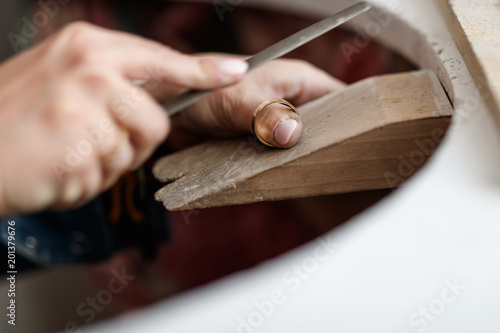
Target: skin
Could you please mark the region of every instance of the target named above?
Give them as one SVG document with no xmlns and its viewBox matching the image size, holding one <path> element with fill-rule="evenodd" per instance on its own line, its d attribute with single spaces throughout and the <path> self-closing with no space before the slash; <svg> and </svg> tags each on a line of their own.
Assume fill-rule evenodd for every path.
<svg viewBox="0 0 500 333">
<path fill-rule="evenodd" d="M 264 101 L 275 98 L 284 99 L 297 106 L 344 87 L 343 83 L 308 63 L 300 60 L 279 59 L 269 63 L 258 69 L 247 74 L 243 80 L 227 88 L 219 89 L 193 106 L 188 108 L 173 119 L 173 137 L 195 138 L 198 133 L 225 137 L 252 133 L 252 117 L 257 107 Z M 258 115 L 255 126 L 265 141 L 279 148 L 289 148 L 295 145 L 300 139 L 303 129 L 303 123 L 299 116 L 288 108 L 278 104 L 272 104 L 261 111 Z M 297 127 L 286 144 L 281 144 L 275 140 L 276 127 L 285 119 L 293 119 L 297 121 Z"/>
<path fill-rule="evenodd" d="M 0 127 L 0 149 L 2 156 L 0 171 L 0 216 L 26 214 L 46 209 L 69 209 L 84 204 L 113 185 L 123 173 L 138 168 L 169 135 L 172 142 L 181 144 L 185 137 L 210 134 L 229 136 L 251 132 L 251 118 L 254 110 L 263 100 L 279 97 L 300 104 L 340 88 L 343 84 L 310 65 L 299 61 L 283 60 L 277 61 L 245 76 L 245 68 L 240 59 L 223 55 L 207 55 L 189 56 L 157 43 L 129 34 L 102 29 L 86 23 L 71 23 L 33 48 L 0 65 Z M 189 89 L 211 89 L 220 88 L 215 93 L 170 120 L 158 102 Z M 272 143 L 274 130 L 281 121 L 291 117 L 288 111 L 277 107 L 266 108 L 263 119 L 258 126 L 269 135 L 265 139 Z M 293 146 L 301 136 L 303 125 L 298 118 L 298 125 L 285 147 Z"/>
</svg>

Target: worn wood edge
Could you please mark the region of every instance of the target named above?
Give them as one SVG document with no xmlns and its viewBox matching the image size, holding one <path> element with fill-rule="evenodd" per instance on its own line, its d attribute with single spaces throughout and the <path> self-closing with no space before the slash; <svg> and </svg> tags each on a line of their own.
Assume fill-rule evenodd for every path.
<svg viewBox="0 0 500 333">
<path fill-rule="evenodd" d="M 196 168 L 197 164 L 201 163 L 200 153 L 210 155 L 214 145 L 229 145 L 236 142 L 241 142 L 241 138 L 236 139 L 219 140 L 203 143 L 169 155 L 159 159 L 153 168 L 153 174 L 159 180 L 166 183 L 170 183 L 181 178 L 191 170 Z M 380 79 L 391 77 L 395 78 L 407 75 L 416 75 L 416 79 L 420 79 L 421 76 L 426 76 L 431 80 L 433 88 L 442 90 L 439 82 L 433 73 L 427 70 L 414 71 L 414 72 L 383 75 L 376 76 L 362 80 L 345 89 L 354 91 L 365 85 L 367 91 L 375 85 L 373 83 Z M 305 137 L 308 132 L 308 128 L 307 123 L 312 121 L 314 115 L 314 111 L 322 108 L 322 105 L 334 99 L 347 94 L 345 91 L 339 91 L 303 105 L 298 108 L 306 125 L 304 132 Z M 246 138 L 253 141 L 251 143 L 263 148 L 252 135 Z M 383 115 L 389 119 L 385 119 L 388 124 L 395 115 L 386 113 Z M 286 155 L 293 154 L 298 151 L 295 149 L 281 151 Z M 446 109 L 441 105 L 437 105 L 438 109 Z M 374 95 L 381 92 L 373 91 Z M 299 145 L 303 144 L 302 140 Z"/>
<path fill-rule="evenodd" d="M 169 211 L 186 210 L 245 204 L 266 201 L 276 201 L 296 198 L 371 190 L 399 187 L 425 164 L 439 144 L 451 121 L 450 116 L 440 116 L 438 117 L 414 120 L 391 124 L 347 140 L 339 144 L 325 148 L 303 157 L 249 178 L 243 183 L 197 199 L 181 206 L 164 204 Z M 320 164 L 328 164 L 328 177 L 323 174 L 318 177 L 317 173 L 326 169 Z M 335 156 L 340 156 L 351 155 L 349 159 L 335 160 Z M 266 184 L 263 180 L 273 179 L 274 184 Z M 289 179 L 297 179 L 293 185 L 289 183 Z M 440 138 L 436 143 L 433 134 Z M 310 190 L 312 183 L 315 187 L 314 191 Z M 399 146 L 396 150 L 388 146 Z M 327 177 L 330 182 L 325 182 Z"/>
<path fill-rule="evenodd" d="M 321 122 L 320 126 L 326 127 L 324 133 L 307 140 L 310 133 L 308 122 L 321 114 L 322 110 L 330 110 L 322 106 L 334 100 L 343 104 L 340 111 L 346 112 L 353 100 L 371 99 L 369 103 L 370 107 L 370 114 L 364 114 L 363 119 L 368 116 L 373 118 L 369 129 L 389 124 L 393 120 L 382 112 L 378 94 L 375 88 L 377 80 L 384 80 L 391 79 L 399 82 L 401 76 L 411 75 L 413 80 L 424 77 L 434 77 L 433 73 L 422 71 L 409 73 L 384 75 L 363 80 L 343 90 L 307 104 L 299 108 L 306 126 L 302 140 L 293 149 L 285 150 L 266 149 L 259 143 L 253 142 L 253 149 L 264 149 L 256 152 L 252 157 L 253 162 L 265 160 L 267 162 L 254 164 L 251 174 L 241 177 L 236 169 L 219 175 L 216 166 L 219 160 L 224 160 L 229 157 L 219 154 L 224 152 L 225 146 L 229 146 L 228 150 L 234 150 L 236 146 L 251 146 L 242 139 L 228 140 L 206 143 L 168 156 L 159 160 L 153 169 L 154 175 L 161 181 L 171 181 L 178 178 L 174 183 L 168 185 L 157 193 L 156 199 L 165 202 L 176 202 L 180 200 L 185 200 L 186 191 L 193 194 L 192 200 L 206 195 L 215 190 L 222 190 L 230 183 L 239 183 L 252 176 L 306 155 L 331 144 L 339 142 L 335 140 L 329 140 L 330 136 L 326 132 L 328 123 Z M 333 120 L 340 114 L 338 109 L 331 119 L 337 127 L 337 134 L 348 131 L 358 131 L 348 135 L 354 136 L 363 132 L 366 128 L 362 130 L 351 126 L 342 126 L 344 120 L 340 118 L 338 122 Z M 189 174 L 179 179 L 180 175 L 186 174 L 187 170 L 197 173 L 207 179 L 214 179 L 210 184 L 211 188 L 200 186 L 199 182 L 189 184 L 190 179 Z M 168 196 L 169 191 L 176 192 L 175 196 Z M 322 146 L 312 147 L 319 140 Z M 269 164 L 269 160 L 274 158 L 275 164 Z M 328 139 L 321 142 L 321 137 Z M 177 202 L 177 207 L 183 204 Z"/>
<path fill-rule="evenodd" d="M 153 168 L 153 173 L 156 178 L 163 182 L 170 183 L 181 178 L 190 170 L 196 169 L 200 162 L 203 154 L 213 157 L 212 151 L 220 150 L 220 146 L 239 144 L 243 142 L 246 138 L 235 138 L 237 139 L 216 140 L 200 144 L 169 155 L 159 159 Z M 387 76 L 383 75 L 365 79 L 353 84 L 344 90 L 338 91 L 298 107 L 300 113 L 305 124 L 304 134 L 303 137 L 306 137 L 309 131 L 307 123 L 311 121 L 314 116 L 316 109 L 321 109 L 323 104 L 335 99 L 342 99 L 342 96 L 361 87 L 367 87 L 363 91 L 369 92 L 370 88 L 377 79 Z M 292 149 L 285 150 L 266 148 L 254 139 L 251 143 L 252 146 L 259 149 L 264 152 L 283 155 L 290 160 L 295 159 L 303 155 L 293 156 L 301 149 L 296 149 L 304 144 L 304 140 L 301 140 L 297 146 Z M 252 136 L 247 136 L 246 141 L 250 138 L 255 138 Z M 265 171 L 261 169 L 260 172 Z"/>
<path fill-rule="evenodd" d="M 218 150 L 222 150 L 221 146 L 227 146 L 243 144 L 246 141 L 252 147 L 268 154 L 277 154 L 284 155 L 284 158 L 290 161 L 302 156 L 301 154 L 294 156 L 301 149 L 295 149 L 304 145 L 304 140 L 301 140 L 297 146 L 293 149 L 285 150 L 266 148 L 251 135 L 246 138 L 241 138 L 222 140 L 217 140 L 203 143 L 169 155 L 159 159 L 153 168 L 153 173 L 156 178 L 163 182 L 170 183 L 181 178 L 191 170 L 197 169 L 203 159 L 204 154 L 207 156 L 213 157 Z M 298 108 L 306 125 L 304 132 L 305 137 L 309 132 L 307 124 L 310 117 L 314 117 L 314 110 L 320 107 L 325 103 L 346 93 L 342 91 L 338 91 L 306 104 L 299 107 Z M 368 88 L 372 82 L 378 78 L 372 77 L 361 81 L 352 85 L 347 89 L 354 89 L 366 85 Z M 261 172 L 266 171 L 265 169 L 259 169 L 254 172 Z M 271 164 L 268 168 L 274 167 Z"/>
<path fill-rule="evenodd" d="M 428 71 L 411 72 L 410 75 L 416 75 L 413 79 L 430 80 L 431 85 L 434 89 L 429 96 L 434 95 L 434 91 L 441 92 L 441 103 L 446 105 L 438 105 L 439 99 L 434 98 L 434 105 L 431 107 L 434 113 L 426 115 L 426 117 L 432 116 L 451 115 L 451 107 L 442 89 L 438 80 L 432 72 Z M 219 188 L 212 188 L 212 190 L 207 192 L 200 191 L 188 201 L 197 201 L 204 197 L 208 197 L 218 191 L 223 191 L 227 188 L 236 184 L 244 182 L 259 173 L 263 173 L 280 165 L 272 165 L 264 170 L 259 170 L 243 178 L 233 181 L 230 185 L 222 183 Z M 167 194 L 171 189 L 168 185 L 157 193 L 156 199 L 163 202 L 167 209 L 172 210 L 180 209 L 178 207 L 188 207 L 185 200 L 180 202 Z M 183 156 L 188 160 L 193 157 L 197 158 L 201 155 L 198 152 L 205 149 L 218 149 L 213 143 L 208 143 L 187 150 L 179 153 L 176 158 L 182 165 L 184 161 Z M 373 127 L 368 129 L 389 125 L 393 122 L 401 122 L 401 118 L 395 117 L 389 112 L 384 114 L 380 114 L 373 119 Z M 165 165 L 159 162 L 155 168 L 155 175 L 161 179 L 161 169 L 165 170 Z M 291 162 L 301 157 L 308 156 L 315 151 L 308 151 L 307 154 L 298 155 L 286 162 Z M 404 74 L 383 75 L 382 78 L 398 78 Z M 418 114 L 409 116 L 406 120 L 418 119 L 423 116 Z M 314 105 L 321 105 L 325 100 L 324 98 L 315 102 Z M 378 108 L 384 111 L 391 110 L 395 107 Z M 201 162 L 191 160 L 186 164 L 195 164 Z M 387 95 L 387 92 L 374 92 L 377 94 Z M 172 156 L 164 158 L 164 161 L 172 159 Z M 206 177 L 217 177 L 217 175 L 211 175 L 207 174 Z M 365 80 L 371 83 L 373 79 Z M 292 153 L 293 149 L 287 151 Z M 190 167 L 196 169 L 195 165 Z M 187 167 L 183 166 L 179 170 Z M 371 86 L 377 86 L 375 83 Z M 326 98 L 327 103 L 329 98 Z M 177 164 L 173 163 L 174 167 Z M 239 140 L 232 140 L 237 142 Z M 409 75 L 408 73 L 403 75 Z M 357 133 L 362 134 L 363 132 Z"/>
<path fill-rule="evenodd" d="M 481 96 L 494 118 L 499 129 L 500 127 L 500 103 L 497 91 L 492 90 L 491 88 L 494 83 L 490 81 L 483 66 L 480 62 L 475 53 L 474 48 L 469 39 L 452 7 L 453 7 L 449 0 L 438 0 L 437 2 L 458 48 L 461 53 L 478 90 L 481 94 Z M 485 94 L 483 89 L 488 90 Z"/>
</svg>

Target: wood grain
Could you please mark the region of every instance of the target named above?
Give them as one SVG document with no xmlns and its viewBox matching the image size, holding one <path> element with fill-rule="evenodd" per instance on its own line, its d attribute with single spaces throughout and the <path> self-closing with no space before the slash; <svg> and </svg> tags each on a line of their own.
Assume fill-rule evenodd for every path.
<svg viewBox="0 0 500 333">
<path fill-rule="evenodd" d="M 449 123 L 452 108 L 436 76 L 430 70 L 388 75 L 363 80 L 343 90 L 307 104 L 299 108 L 306 128 L 300 142 L 292 149 L 284 150 L 265 147 L 252 137 L 208 142 L 165 157 L 158 161 L 153 171 L 159 181 L 170 182 L 155 195 L 169 210 L 180 210 L 240 204 L 393 187 L 402 183 L 420 167 L 432 152 L 436 145 L 429 144 L 440 140 Z M 414 163 L 409 162 L 410 157 Z"/>
<path fill-rule="evenodd" d="M 500 1 L 496 0 L 440 0 L 440 4 L 451 31 L 468 67 L 481 95 L 492 112 L 499 126 L 500 126 Z"/>
</svg>

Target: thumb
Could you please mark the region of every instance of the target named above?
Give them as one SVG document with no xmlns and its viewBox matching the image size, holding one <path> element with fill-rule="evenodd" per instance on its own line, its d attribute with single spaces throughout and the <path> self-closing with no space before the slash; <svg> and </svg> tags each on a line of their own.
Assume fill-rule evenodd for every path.
<svg viewBox="0 0 500 333">
<path fill-rule="evenodd" d="M 258 89 L 250 89 L 246 86 L 232 89 L 224 89 L 214 93 L 183 112 L 176 121 L 183 127 L 193 132 L 212 134 L 219 137 L 238 135 L 246 133 L 258 134 L 257 136 L 271 146 L 281 148 L 289 148 L 295 145 L 300 139 L 304 127 L 301 117 L 289 107 L 278 102 L 263 106 L 262 103 L 270 100 Z"/>
<path fill-rule="evenodd" d="M 274 99 L 263 102 L 259 105 L 254 112 L 252 119 L 252 129 L 254 134 L 258 137 L 260 141 L 269 146 L 280 148 L 289 148 L 298 143 L 303 131 L 303 123 L 300 116 L 294 107 L 285 100 Z"/>
</svg>

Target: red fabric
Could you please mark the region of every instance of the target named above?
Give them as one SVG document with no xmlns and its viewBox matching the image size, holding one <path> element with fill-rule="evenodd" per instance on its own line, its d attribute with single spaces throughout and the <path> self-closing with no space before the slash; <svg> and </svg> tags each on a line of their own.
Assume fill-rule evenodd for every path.
<svg viewBox="0 0 500 333">
<path fill-rule="evenodd" d="M 163 248 L 160 253 L 161 266 L 165 274 L 173 276 L 185 287 L 192 287 L 212 280 L 235 271 L 247 268 L 269 258 L 280 254 L 308 240 L 293 217 L 286 210 L 282 205 L 269 203 L 256 204 L 178 213 L 171 213 L 173 230 L 174 232 L 172 242 Z"/>
<path fill-rule="evenodd" d="M 113 29 L 117 29 L 118 25 L 115 20 L 113 7 L 111 6 L 110 2 L 106 1 L 98 0 L 88 0 L 87 7 L 87 13 L 88 21 L 105 28 Z"/>
</svg>

